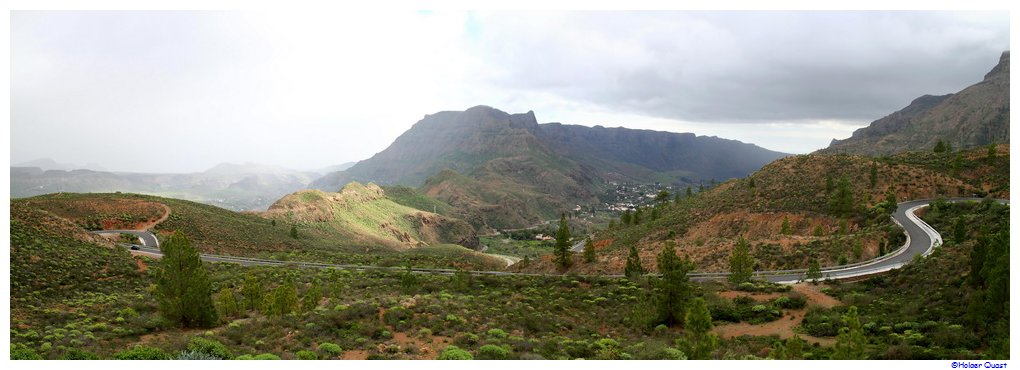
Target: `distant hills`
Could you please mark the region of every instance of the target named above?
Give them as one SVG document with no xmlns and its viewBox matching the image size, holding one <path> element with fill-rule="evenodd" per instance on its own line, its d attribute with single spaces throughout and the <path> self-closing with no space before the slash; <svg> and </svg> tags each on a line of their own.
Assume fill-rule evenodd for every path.
<svg viewBox="0 0 1020 370">
<path fill-rule="evenodd" d="M 685 134 L 619 128 L 589 127 L 556 123 L 538 124 L 534 113 L 511 114 L 486 106 L 477 106 L 464 111 L 446 111 L 428 115 L 399 137 L 385 150 L 345 171 L 335 172 L 312 182 L 309 187 L 333 191 L 352 181 L 419 187 L 423 193 L 448 203 L 461 212 L 458 216 L 479 225 L 498 227 L 518 227 L 554 217 L 563 210 L 595 201 L 596 195 L 612 181 L 693 184 L 712 179 L 724 179 L 743 176 L 786 154 L 731 140 Z"/>
<path fill-rule="evenodd" d="M 303 188 L 320 174 L 313 172 L 305 172 L 252 163 L 238 164 L 223 163 L 203 172 L 183 174 L 156 174 L 111 172 L 82 169 L 62 170 L 57 167 L 11 167 L 11 196 L 17 198 L 60 192 L 126 192 L 152 194 L 196 201 L 238 211 L 264 210 L 280 197 Z M 44 160 L 24 164 L 46 164 Z"/>
<path fill-rule="evenodd" d="M 1001 55 L 999 63 L 979 82 L 955 94 L 939 96 L 926 95 L 918 98 L 905 108 L 873 122 L 870 126 L 856 130 L 851 137 L 843 140 L 833 140 L 828 148 L 822 149 L 817 153 L 847 153 L 867 155 L 886 155 L 901 152 L 931 150 L 940 139 L 958 149 L 967 149 L 994 143 L 1009 143 L 1009 50 Z"/>
</svg>

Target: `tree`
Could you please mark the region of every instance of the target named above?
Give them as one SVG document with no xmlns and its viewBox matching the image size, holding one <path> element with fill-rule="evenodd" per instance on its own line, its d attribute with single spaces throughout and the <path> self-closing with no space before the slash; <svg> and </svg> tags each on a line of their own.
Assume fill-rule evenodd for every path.
<svg viewBox="0 0 1020 370">
<path fill-rule="evenodd" d="M 850 183 L 846 176 L 842 176 L 839 181 L 835 191 L 830 201 L 830 209 L 835 213 L 839 215 L 847 215 L 853 211 L 854 201 L 853 195 Z"/>
<path fill-rule="evenodd" d="M 855 260 L 859 261 L 862 258 L 863 254 L 863 246 L 862 242 L 859 239 L 854 242 L 853 247 L 853 253 Z"/>
<path fill-rule="evenodd" d="M 239 307 L 232 289 L 227 286 L 223 286 L 217 295 L 217 299 L 220 315 L 224 317 L 233 317 L 237 315 L 239 311 Z"/>
<path fill-rule="evenodd" d="M 157 275 L 155 295 L 158 302 L 161 314 L 169 321 L 184 327 L 212 327 L 219 321 L 211 295 L 212 291 L 211 283 L 197 251 L 190 243 L 182 232 L 178 230 L 161 246 L 163 257 L 161 263 L 162 267 Z"/>
<path fill-rule="evenodd" d="M 968 234 L 965 223 L 963 217 L 957 217 L 955 220 L 953 230 L 953 241 L 957 244 L 962 244 L 966 239 Z"/>
<path fill-rule="evenodd" d="M 252 310 L 259 310 L 264 300 L 263 296 L 264 292 L 261 281 L 254 275 L 249 273 L 245 278 L 244 283 L 241 290 L 245 309 Z"/>
<path fill-rule="evenodd" d="M 595 262 L 596 259 L 595 248 L 590 238 L 586 238 L 583 252 L 583 257 L 585 262 L 590 263 Z"/>
<path fill-rule="evenodd" d="M 946 144 L 943 140 L 939 139 L 936 143 L 933 150 L 934 153 L 943 153 L 947 151 Z"/>
<path fill-rule="evenodd" d="M 660 215 L 659 212 L 658 207 L 653 207 L 651 211 L 650 220 L 650 221 L 654 221 L 658 219 Z"/>
<path fill-rule="evenodd" d="M 660 190 L 656 195 L 655 200 L 659 203 L 663 203 L 669 200 L 670 194 L 667 190 Z"/>
<path fill-rule="evenodd" d="M 786 346 L 785 344 L 786 354 L 786 359 L 794 360 L 795 359 L 801 359 L 803 356 L 803 350 L 805 342 L 796 334 L 794 336 L 786 340 Z"/>
<path fill-rule="evenodd" d="M 275 220 L 271 220 L 271 226 L 275 227 L 276 225 L 276 220 L 274 219 Z"/>
<path fill-rule="evenodd" d="M 631 223 L 632 215 L 630 209 L 626 209 L 621 215 L 620 218 L 621 224 L 626 225 L 630 225 Z"/>
<path fill-rule="evenodd" d="M 567 268 L 570 264 L 570 240 L 571 236 L 565 215 L 561 214 L 561 218 L 559 223 L 559 227 L 555 236 L 556 263 L 562 268 Z"/>
<path fill-rule="evenodd" d="M 750 247 L 748 242 L 742 236 L 737 242 L 733 250 L 729 261 L 730 273 L 728 279 L 734 285 L 749 281 L 751 279 L 753 272 L 754 259 L 750 254 Z"/>
<path fill-rule="evenodd" d="M 869 178 L 869 184 L 872 189 L 877 185 L 878 175 L 878 167 L 877 162 L 873 161 L 870 169 Z"/>
<path fill-rule="evenodd" d="M 637 250 L 635 245 L 631 245 L 629 255 L 626 262 L 625 269 L 625 276 L 632 279 L 646 274 L 646 271 L 642 264 Z"/>
<path fill-rule="evenodd" d="M 642 220 L 642 216 L 643 212 L 642 207 L 638 207 L 634 213 L 631 220 L 633 225 L 638 225 L 640 224 Z"/>
<path fill-rule="evenodd" d="M 781 227 L 781 234 L 784 235 L 791 235 L 792 233 L 792 227 L 789 220 L 787 216 L 784 216 L 783 221 Z"/>
<path fill-rule="evenodd" d="M 608 226 L 607 225 L 607 229 L 611 230 L 616 228 L 617 224 L 616 225 L 616 221 L 611 219 Z"/>
<path fill-rule="evenodd" d="M 272 314 L 282 316 L 292 313 L 297 308 L 298 300 L 296 288 L 292 281 L 288 278 L 274 290 L 273 295 Z"/>
<path fill-rule="evenodd" d="M 843 317 L 843 320 L 846 326 L 842 327 L 839 331 L 832 358 L 838 360 L 859 360 L 866 359 L 865 351 L 866 339 L 858 315 L 858 311 L 856 306 L 851 306 Z"/>
<path fill-rule="evenodd" d="M 690 359 L 709 359 L 711 354 L 716 348 L 718 343 L 718 339 L 715 334 L 711 332 L 712 326 L 712 318 L 707 305 L 703 298 L 697 297 L 691 302 L 691 306 L 685 317 L 685 328 L 687 332 L 686 338 L 681 343 L 685 353 L 689 354 Z"/>
<path fill-rule="evenodd" d="M 997 155 L 996 144 L 993 143 L 988 145 L 986 159 L 989 165 L 995 165 L 997 159 Z"/>
<path fill-rule="evenodd" d="M 317 284 L 313 284 L 312 286 L 307 289 L 303 298 L 302 303 L 302 307 L 304 311 L 311 311 L 318 307 L 319 303 L 322 299 L 323 293 L 321 286 Z"/>
<path fill-rule="evenodd" d="M 681 259 L 676 253 L 673 241 L 667 241 L 657 257 L 657 264 L 661 277 L 658 282 L 658 294 L 657 304 L 658 322 L 670 326 L 684 323 L 687 311 L 687 305 L 693 293 L 687 275 L 694 267 L 689 258 Z"/>
<path fill-rule="evenodd" d="M 692 186 L 688 186 L 686 189 L 686 194 L 685 194 L 687 198 L 689 198 L 693 196 Z"/>
<path fill-rule="evenodd" d="M 296 239 L 298 239 L 298 231 L 296 227 L 296 225 L 294 225 L 290 230 L 289 234 L 291 238 Z"/>
<path fill-rule="evenodd" d="M 748 186 L 750 189 L 754 189 L 755 187 L 755 181 L 753 177 L 748 177 Z"/>
<path fill-rule="evenodd" d="M 806 273 L 806 278 L 814 283 L 815 283 L 822 278 L 822 275 L 819 263 L 817 259 L 812 259 L 809 265 L 809 267 Z"/>
<path fill-rule="evenodd" d="M 678 190 L 678 192 L 674 194 L 674 198 L 673 200 L 674 204 L 679 204 L 679 203 L 681 200 L 681 194 Z"/>
<path fill-rule="evenodd" d="M 954 157 L 951 163 L 950 162 L 951 174 L 954 176 L 958 176 L 963 166 L 964 162 L 963 154 L 961 152 L 957 152 Z"/>
<path fill-rule="evenodd" d="M 897 205 L 897 200 L 896 195 L 892 188 L 889 188 L 886 193 L 885 203 L 888 208 L 887 213 L 891 214 L 896 211 Z"/>
<path fill-rule="evenodd" d="M 833 189 L 834 191 L 834 186 L 832 176 L 827 174 L 826 176 L 825 183 L 825 190 L 826 194 L 832 193 Z"/>
</svg>

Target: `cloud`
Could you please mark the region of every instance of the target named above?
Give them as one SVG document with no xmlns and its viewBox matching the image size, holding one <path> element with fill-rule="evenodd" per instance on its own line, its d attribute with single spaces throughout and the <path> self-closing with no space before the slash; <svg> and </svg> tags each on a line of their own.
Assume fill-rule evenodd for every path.
<svg viewBox="0 0 1020 370">
<path fill-rule="evenodd" d="M 816 122 L 820 120 L 872 120 L 894 111 L 921 94 L 954 92 L 977 81 L 994 65 L 1000 52 L 1008 48 L 1008 14 L 1002 13 L 864 12 L 579 12 L 571 13 L 495 13 L 478 15 L 477 23 L 483 26 L 471 47 L 496 71 L 491 82 L 510 89 L 551 91 L 566 98 L 641 114 L 696 122 Z"/>
<path fill-rule="evenodd" d="M 784 151 L 805 152 L 825 146 L 832 137 L 845 137 L 856 127 L 902 107 L 921 94 L 954 92 L 979 80 L 1008 45 L 1008 13 L 870 12 L 351 12 L 143 12 L 16 12 L 12 12 L 11 105 L 12 163 L 47 157 L 63 162 L 97 162 L 112 170 L 152 172 L 200 171 L 221 162 L 253 162 L 307 169 L 367 158 L 380 151 L 425 114 L 486 104 L 510 112 L 535 111 L 541 121 L 656 129 L 740 139 Z"/>
</svg>

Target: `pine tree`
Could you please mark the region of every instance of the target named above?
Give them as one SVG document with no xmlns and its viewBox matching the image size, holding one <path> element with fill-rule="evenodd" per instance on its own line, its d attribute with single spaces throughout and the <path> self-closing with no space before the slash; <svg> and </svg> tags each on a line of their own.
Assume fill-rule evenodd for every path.
<svg viewBox="0 0 1020 370">
<path fill-rule="evenodd" d="M 674 201 L 673 199 L 674 204 L 679 204 L 679 203 L 681 200 L 681 195 L 679 191 L 678 192 L 674 194 Z"/>
<path fill-rule="evenodd" d="M 795 333 L 794 336 L 786 340 L 786 346 L 785 344 L 786 354 L 786 358 L 791 360 L 800 359 L 803 357 L 803 351 L 805 342 Z"/>
<path fill-rule="evenodd" d="M 892 188 L 889 188 L 886 193 L 885 203 L 888 208 L 887 213 L 891 214 L 896 211 L 897 206 L 897 202 L 896 195 Z"/>
<path fill-rule="evenodd" d="M 940 139 L 936 142 L 936 143 L 933 150 L 934 153 L 941 153 L 946 152 L 946 145 L 944 141 Z"/>
<path fill-rule="evenodd" d="M 843 317 L 843 320 L 846 326 L 840 329 L 834 349 L 833 359 L 840 360 L 859 360 L 866 359 L 865 349 L 866 339 L 858 315 L 858 311 L 856 306 L 851 306 Z"/>
<path fill-rule="evenodd" d="M 217 295 L 217 305 L 221 316 L 225 318 L 233 317 L 237 315 L 239 311 L 239 308 L 233 290 L 227 286 L 223 286 Z"/>
<path fill-rule="evenodd" d="M 784 216 L 783 221 L 781 227 L 781 234 L 784 235 L 791 235 L 792 233 L 792 227 L 787 216 Z"/>
<path fill-rule="evenodd" d="M 863 246 L 862 242 L 859 239 L 854 242 L 853 253 L 855 260 L 858 261 L 862 258 L 863 254 Z"/>
<path fill-rule="evenodd" d="M 561 268 L 565 268 L 569 267 L 571 261 L 570 258 L 570 240 L 571 236 L 565 215 L 562 215 L 559 223 L 559 227 L 555 236 L 555 240 L 556 262 Z"/>
<path fill-rule="evenodd" d="M 295 226 L 292 226 L 289 233 L 290 237 L 294 239 L 298 239 L 298 231 L 295 224 Z"/>
<path fill-rule="evenodd" d="M 961 170 L 963 166 L 964 162 L 963 153 L 957 152 L 954 157 L 950 165 L 951 171 L 952 176 L 959 176 Z"/>
<path fill-rule="evenodd" d="M 659 212 L 658 207 L 655 207 L 651 209 L 650 221 L 654 221 L 658 219 L 660 215 L 659 216 Z"/>
<path fill-rule="evenodd" d="M 706 303 L 703 298 L 697 297 L 691 302 L 691 306 L 685 317 L 686 338 L 682 339 L 684 352 L 687 353 L 690 359 L 709 359 L 711 354 L 716 348 L 718 343 L 718 339 L 715 334 L 711 332 L 712 326 L 712 318 Z"/>
<path fill-rule="evenodd" d="M 996 144 L 993 143 L 988 146 L 986 159 L 989 165 L 995 165 L 997 159 L 997 155 Z"/>
<path fill-rule="evenodd" d="M 632 279 L 639 277 L 647 273 L 641 262 L 637 249 L 635 245 L 631 245 L 629 255 L 626 262 L 625 269 L 625 276 Z"/>
<path fill-rule="evenodd" d="M 812 260 L 806 273 L 806 278 L 813 283 L 815 283 L 822 278 L 822 275 L 819 263 L 817 259 L 812 259 Z"/>
<path fill-rule="evenodd" d="M 729 260 L 730 274 L 728 278 L 729 282 L 735 285 L 749 281 L 753 274 L 754 259 L 750 254 L 750 247 L 748 242 L 742 236 L 737 242 L 733 250 Z"/>
<path fill-rule="evenodd" d="M 248 274 L 245 278 L 244 284 L 241 291 L 243 296 L 245 309 L 250 310 L 260 310 L 264 301 L 264 290 L 261 282 L 254 274 Z"/>
<path fill-rule="evenodd" d="M 690 310 L 687 313 L 684 328 L 693 334 L 700 336 L 704 335 L 710 332 L 713 326 L 712 323 L 712 317 L 708 308 L 707 304 L 703 298 L 699 297 L 692 301 Z"/>
<path fill-rule="evenodd" d="M 587 238 L 584 245 L 583 256 L 585 262 L 590 263 L 595 262 L 596 259 L 595 248 L 590 238 Z"/>
<path fill-rule="evenodd" d="M 874 188 L 877 184 L 878 176 L 878 167 L 877 162 L 873 161 L 870 169 L 869 180 L 870 188 Z"/>
<path fill-rule="evenodd" d="M 656 195 L 655 199 L 657 203 L 661 203 L 666 202 L 669 200 L 670 194 L 667 190 L 660 190 Z"/>
<path fill-rule="evenodd" d="M 659 294 L 657 301 L 658 322 L 670 326 L 684 323 L 687 311 L 687 305 L 693 293 L 687 275 L 694 267 L 689 258 L 682 259 L 677 255 L 672 241 L 667 241 L 657 257 L 657 264 L 661 277 L 658 282 Z"/>
<path fill-rule="evenodd" d="M 689 198 L 693 196 L 692 186 L 688 186 L 686 190 L 686 197 Z"/>
<path fill-rule="evenodd" d="M 642 214 L 643 212 L 642 207 L 638 207 L 634 213 L 631 220 L 633 225 L 640 225 L 642 221 Z"/>
<path fill-rule="evenodd" d="M 302 309 L 307 312 L 308 311 L 313 311 L 318 306 L 320 301 L 322 300 L 323 294 L 321 286 L 317 284 L 313 284 L 312 286 L 307 289 L 304 296 L 302 300 Z"/>
<path fill-rule="evenodd" d="M 830 209 L 835 213 L 842 216 L 847 215 L 853 211 L 854 201 L 852 190 L 849 180 L 844 175 L 839 181 L 835 191 L 830 201 Z"/>
<path fill-rule="evenodd" d="M 289 278 L 274 290 L 273 295 L 273 314 L 283 316 L 294 312 L 297 307 L 298 303 L 297 291 L 295 286 Z"/>
<path fill-rule="evenodd" d="M 755 187 L 755 181 L 753 177 L 748 177 L 748 186 L 750 189 L 754 189 Z"/>
<path fill-rule="evenodd" d="M 831 194 L 834 189 L 834 185 L 833 181 L 832 176 L 827 174 L 826 176 L 825 183 L 825 190 L 826 194 Z"/>
<path fill-rule="evenodd" d="M 192 246 L 183 233 L 178 230 L 160 247 L 163 253 L 162 266 L 156 278 L 156 288 L 155 295 L 159 305 L 160 311 L 167 320 L 183 327 L 212 327 L 219 321 L 215 307 L 213 303 L 211 282 L 203 266 L 197 250 Z"/>
<path fill-rule="evenodd" d="M 630 209 L 627 209 L 621 214 L 620 219 L 622 225 L 630 225 L 631 223 L 632 215 Z"/>
</svg>

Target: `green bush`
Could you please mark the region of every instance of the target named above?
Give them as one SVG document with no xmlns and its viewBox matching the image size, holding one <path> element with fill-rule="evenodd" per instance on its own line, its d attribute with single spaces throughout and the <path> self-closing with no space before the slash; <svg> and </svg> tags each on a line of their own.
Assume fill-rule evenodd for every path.
<svg viewBox="0 0 1020 370">
<path fill-rule="evenodd" d="M 498 328 L 494 328 L 487 331 L 487 336 L 495 338 L 504 339 L 508 337 L 508 334 L 504 331 L 503 330 Z"/>
<path fill-rule="evenodd" d="M 72 348 L 67 350 L 64 354 L 62 358 L 64 360 L 99 360 L 100 358 L 96 354 L 78 349 Z"/>
<path fill-rule="evenodd" d="M 229 359 L 234 357 L 229 349 L 223 344 L 218 341 L 201 337 L 193 337 L 189 342 L 187 346 L 187 350 L 206 354 L 222 359 Z"/>
<path fill-rule="evenodd" d="M 172 358 L 170 354 L 158 348 L 138 345 L 131 349 L 116 353 L 113 357 L 118 360 L 168 360 Z"/>
<path fill-rule="evenodd" d="M 314 352 L 306 350 L 302 350 L 295 353 L 296 357 L 299 360 L 316 360 L 319 358 L 318 357 Z"/>
<path fill-rule="evenodd" d="M 201 352 L 189 350 L 185 350 L 180 353 L 175 360 L 220 360 L 223 359 L 209 354 Z"/>
<path fill-rule="evenodd" d="M 490 344 L 486 344 L 479 348 L 478 357 L 479 359 L 488 360 L 504 360 L 508 358 L 510 351 L 503 347 Z"/>
<path fill-rule="evenodd" d="M 274 354 L 268 353 L 263 353 L 253 357 L 254 360 L 280 360 L 282 359 L 278 356 Z"/>
<path fill-rule="evenodd" d="M 13 344 L 11 345 L 10 360 L 42 360 L 42 357 L 33 350 L 28 348 L 22 347 L 17 347 Z"/>
<path fill-rule="evenodd" d="M 342 352 L 342 348 L 338 345 L 333 343 L 327 342 L 319 344 L 319 350 L 325 353 L 331 357 L 339 356 Z"/>
<path fill-rule="evenodd" d="M 255 359 L 253 355 L 249 354 L 245 354 L 235 358 L 235 360 L 253 360 Z"/>
<path fill-rule="evenodd" d="M 468 352 L 458 347 L 454 346 L 449 346 L 445 348 L 437 359 L 440 360 L 474 360 L 473 356 Z"/>
</svg>

